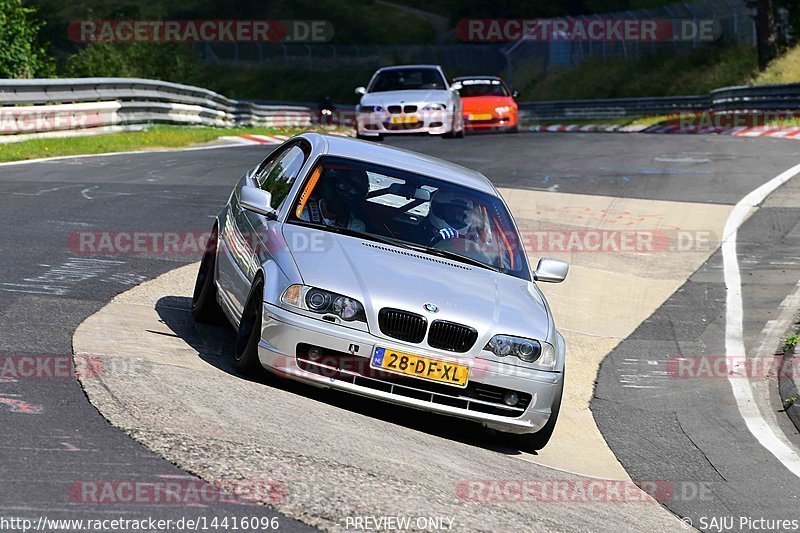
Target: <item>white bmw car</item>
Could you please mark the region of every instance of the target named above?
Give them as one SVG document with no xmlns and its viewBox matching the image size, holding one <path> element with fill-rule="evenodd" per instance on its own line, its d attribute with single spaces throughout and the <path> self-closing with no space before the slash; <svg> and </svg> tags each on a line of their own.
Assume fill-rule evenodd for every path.
<svg viewBox="0 0 800 533">
<path fill-rule="evenodd" d="M 356 109 L 357 131 L 358 138 L 380 140 L 384 135 L 415 134 L 436 135 L 446 137 L 463 137 L 464 129 L 461 100 L 459 94 L 447 81 L 441 67 L 432 65 L 411 65 L 381 68 L 374 74 L 367 87 L 358 87 L 355 92 L 362 97 Z"/>
</svg>

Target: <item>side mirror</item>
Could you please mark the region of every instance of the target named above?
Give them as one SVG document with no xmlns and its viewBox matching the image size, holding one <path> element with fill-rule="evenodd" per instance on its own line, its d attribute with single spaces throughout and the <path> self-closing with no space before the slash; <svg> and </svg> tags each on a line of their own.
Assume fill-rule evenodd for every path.
<svg viewBox="0 0 800 533">
<path fill-rule="evenodd" d="M 534 280 L 536 281 L 558 283 L 563 282 L 568 273 L 569 268 L 569 264 L 560 260 L 549 258 L 541 258 L 538 263 L 536 268 L 533 272 Z"/>
<path fill-rule="evenodd" d="M 511 95 L 513 99 L 515 99 L 519 98 L 520 94 L 519 91 L 514 90 Z"/>
<path fill-rule="evenodd" d="M 271 207 L 271 193 L 256 187 L 250 186 L 244 186 L 241 190 L 239 202 L 242 208 L 249 211 L 265 216 L 272 219 L 277 218 L 277 211 Z"/>
<path fill-rule="evenodd" d="M 462 89 L 462 85 L 461 82 L 453 82 L 451 86 L 451 89 L 456 91 L 460 91 Z"/>
<path fill-rule="evenodd" d="M 355 94 L 358 95 L 362 95 L 366 94 L 366 88 L 362 86 L 360 86 L 355 89 Z"/>
</svg>

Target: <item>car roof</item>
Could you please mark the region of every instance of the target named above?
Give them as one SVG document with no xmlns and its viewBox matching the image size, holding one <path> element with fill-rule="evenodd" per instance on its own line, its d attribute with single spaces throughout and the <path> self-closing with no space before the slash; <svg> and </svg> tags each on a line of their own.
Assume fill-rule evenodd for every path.
<svg viewBox="0 0 800 533">
<path fill-rule="evenodd" d="M 461 80 L 480 79 L 497 80 L 502 81 L 502 78 L 492 75 L 482 76 L 472 75 L 470 76 L 459 76 L 454 78 L 454 80 Z"/>
<path fill-rule="evenodd" d="M 378 71 L 395 70 L 399 69 L 418 68 L 434 69 L 438 70 L 442 70 L 439 65 L 421 64 L 410 64 L 408 65 L 401 65 L 382 67 L 378 69 Z"/>
<path fill-rule="evenodd" d="M 323 154 L 354 159 L 420 174 L 452 183 L 465 186 L 495 196 L 499 196 L 495 188 L 486 176 L 478 172 L 447 161 L 411 151 L 379 144 L 371 141 L 363 141 L 339 135 L 331 135 L 315 133 L 305 133 L 298 135 L 310 141 L 315 149 L 319 149 Z"/>
</svg>

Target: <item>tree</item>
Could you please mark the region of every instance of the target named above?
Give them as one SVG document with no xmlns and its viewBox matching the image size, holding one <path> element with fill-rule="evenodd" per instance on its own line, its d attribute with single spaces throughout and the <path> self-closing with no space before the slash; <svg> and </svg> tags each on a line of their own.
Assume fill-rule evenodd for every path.
<svg viewBox="0 0 800 533">
<path fill-rule="evenodd" d="M 0 0 L 0 78 L 21 78 L 44 77 L 53 76 L 55 69 L 53 60 L 39 41 L 39 32 L 44 24 L 35 18 L 36 9 L 23 7 L 22 0 Z"/>
<path fill-rule="evenodd" d="M 757 20 L 756 18 L 758 48 L 759 70 L 764 71 L 771 60 L 774 59 L 777 53 L 777 36 L 775 30 L 775 14 L 772 0 L 758 0 L 757 5 Z"/>
</svg>

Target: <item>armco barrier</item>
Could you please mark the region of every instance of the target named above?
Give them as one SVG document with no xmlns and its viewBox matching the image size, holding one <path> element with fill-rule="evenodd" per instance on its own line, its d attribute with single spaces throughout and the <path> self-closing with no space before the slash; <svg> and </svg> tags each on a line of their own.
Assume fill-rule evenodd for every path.
<svg viewBox="0 0 800 533">
<path fill-rule="evenodd" d="M 783 84 L 729 87 L 714 90 L 709 95 L 666 97 L 544 101 L 520 103 L 520 110 L 523 120 L 528 122 L 558 120 L 590 120 L 667 115 L 679 113 L 710 111 L 717 113 L 755 113 L 767 111 L 782 112 L 791 112 L 800 111 L 800 84 Z"/>
<path fill-rule="evenodd" d="M 67 78 L 61 79 L 0 80 L 0 136 L 133 125 L 151 123 L 188 124 L 215 126 L 302 126 L 313 124 L 317 117 L 313 104 L 269 104 L 232 100 L 212 91 L 192 86 L 135 78 Z M 790 112 L 800 111 L 800 84 L 723 87 L 706 95 L 670 97 L 543 101 L 519 103 L 522 122 L 565 120 L 592 120 L 709 111 L 717 113 L 755 113 L 767 111 Z"/>
<path fill-rule="evenodd" d="M 152 80 L 129 78 L 67 78 L 61 79 L 0 80 L 0 135 L 26 134 L 151 123 L 190 124 L 214 126 L 303 126 L 312 124 L 313 112 L 309 106 L 295 105 L 264 105 L 229 99 L 215 92 L 196 87 Z"/>
</svg>

